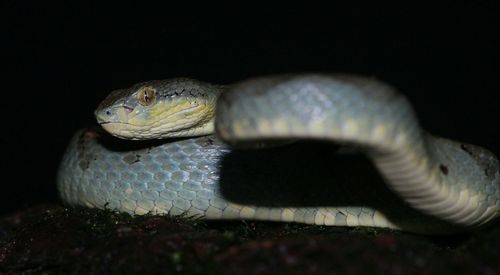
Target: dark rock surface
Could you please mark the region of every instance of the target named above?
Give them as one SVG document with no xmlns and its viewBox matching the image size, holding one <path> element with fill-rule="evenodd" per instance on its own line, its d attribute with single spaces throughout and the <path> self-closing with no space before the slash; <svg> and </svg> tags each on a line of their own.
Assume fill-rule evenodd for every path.
<svg viewBox="0 0 500 275">
<path fill-rule="evenodd" d="M 230 274 L 481 274 L 500 274 L 500 227 L 496 225 L 477 232 L 461 235 L 432 237 L 380 229 L 324 227 L 293 224 L 243 221 L 208 222 L 189 219 L 148 216 L 138 217 L 97 210 L 65 208 L 55 204 L 38 206 L 4 216 L 0 221 L 0 274 Z"/>
</svg>

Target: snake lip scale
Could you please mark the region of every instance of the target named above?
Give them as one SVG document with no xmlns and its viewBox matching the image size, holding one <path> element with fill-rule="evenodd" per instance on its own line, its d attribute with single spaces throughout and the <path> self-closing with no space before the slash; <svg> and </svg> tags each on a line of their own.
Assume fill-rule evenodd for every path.
<svg viewBox="0 0 500 275">
<path fill-rule="evenodd" d="M 144 141 L 130 141 L 113 138 L 102 130 L 82 129 L 71 140 L 59 168 L 57 184 L 61 199 L 67 204 L 112 209 L 133 214 L 161 214 L 194 216 L 209 219 L 246 219 L 294 222 L 323 225 L 385 227 L 425 234 L 445 234 L 477 229 L 493 222 L 500 214 L 500 165 L 495 155 L 483 148 L 435 136 L 421 129 L 417 117 L 407 99 L 393 87 L 374 78 L 350 75 L 303 74 L 253 78 L 226 86 L 212 84 L 188 78 L 177 78 L 139 83 L 131 87 L 114 91 L 102 102 L 95 112 L 97 120 L 108 133 L 119 138 Z"/>
</svg>

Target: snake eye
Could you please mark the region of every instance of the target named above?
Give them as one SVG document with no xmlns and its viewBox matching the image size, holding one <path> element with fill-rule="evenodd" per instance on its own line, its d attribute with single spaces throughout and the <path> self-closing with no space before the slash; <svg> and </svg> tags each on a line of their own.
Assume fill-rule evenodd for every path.
<svg viewBox="0 0 500 275">
<path fill-rule="evenodd" d="M 152 104 L 155 101 L 156 97 L 156 91 L 154 88 L 150 87 L 143 87 L 141 88 L 140 88 L 137 94 L 138 98 L 140 104 L 144 106 L 148 106 Z"/>
</svg>

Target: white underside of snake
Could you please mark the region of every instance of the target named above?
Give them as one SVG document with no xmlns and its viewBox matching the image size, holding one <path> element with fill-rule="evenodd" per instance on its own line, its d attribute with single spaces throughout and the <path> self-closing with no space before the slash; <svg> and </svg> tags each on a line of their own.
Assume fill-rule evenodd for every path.
<svg viewBox="0 0 500 275">
<path fill-rule="evenodd" d="M 161 139 L 157 141 L 125 141 L 91 129 L 82 130 L 76 134 L 64 155 L 58 175 L 58 190 L 63 201 L 68 204 L 111 209 L 134 214 L 161 214 L 193 216 L 208 219 L 247 219 L 294 222 L 324 225 L 385 227 L 427 234 L 448 233 L 477 228 L 493 221 L 500 213 L 500 165 L 495 156 L 484 148 L 433 136 L 422 130 L 408 101 L 392 87 L 372 78 L 344 75 L 323 75 L 311 74 L 255 78 L 229 86 L 214 85 L 186 78 L 144 82 L 112 93 L 96 110 L 97 120 L 108 133 L 123 139 Z"/>
</svg>

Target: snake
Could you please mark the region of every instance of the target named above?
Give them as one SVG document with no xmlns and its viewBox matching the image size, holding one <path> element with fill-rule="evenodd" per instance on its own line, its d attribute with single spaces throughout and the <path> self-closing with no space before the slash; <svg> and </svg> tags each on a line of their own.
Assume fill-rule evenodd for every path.
<svg viewBox="0 0 500 275">
<path fill-rule="evenodd" d="M 299 74 L 254 77 L 231 84 L 220 85 L 189 78 L 175 78 L 142 82 L 110 93 L 97 107 L 95 114 L 99 126 L 79 130 L 70 141 L 61 161 L 57 177 L 57 189 L 62 201 L 68 205 L 107 209 L 138 215 L 180 215 L 210 220 L 257 220 L 333 226 L 388 228 L 424 234 L 445 234 L 474 230 L 494 223 L 500 212 L 500 164 L 494 154 L 482 147 L 433 135 L 421 128 L 416 113 L 406 97 L 393 86 L 374 77 L 345 74 Z"/>
</svg>

